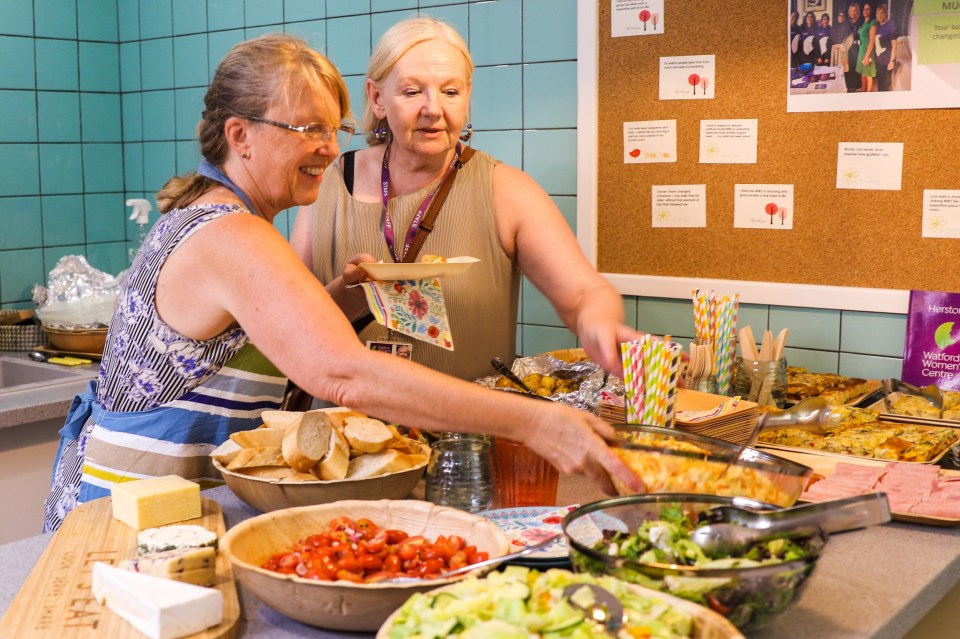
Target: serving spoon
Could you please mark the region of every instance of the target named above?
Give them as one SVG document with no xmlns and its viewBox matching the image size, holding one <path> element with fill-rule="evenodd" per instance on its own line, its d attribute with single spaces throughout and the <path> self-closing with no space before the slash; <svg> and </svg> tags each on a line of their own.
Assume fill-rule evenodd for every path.
<svg viewBox="0 0 960 639">
<path fill-rule="evenodd" d="M 818 530 L 828 533 L 842 532 L 889 522 L 891 514 L 886 493 L 876 492 L 837 500 L 811 504 L 775 511 L 753 511 L 733 506 L 721 506 L 711 510 L 709 517 L 712 522 L 693 531 L 690 539 L 703 549 L 708 556 L 737 556 L 754 544 L 772 539 L 805 537 L 815 534 Z"/>
<path fill-rule="evenodd" d="M 569 585 L 563 590 L 562 595 L 572 606 L 585 613 L 590 620 L 603 624 L 609 636 L 615 636 L 616 632 L 625 623 L 625 613 L 622 603 L 611 592 L 595 584 L 580 583 Z M 583 589 L 587 589 L 591 592 L 589 598 L 579 594 Z M 586 598 L 586 602 L 581 600 Z"/>
<path fill-rule="evenodd" d="M 560 533 L 554 533 L 538 543 L 526 546 L 520 550 L 515 552 L 466 565 L 452 570 L 441 573 L 435 577 L 431 577 L 430 580 L 444 579 L 466 573 L 487 565 L 503 563 L 532 553 L 547 546 L 560 537 Z M 413 577 L 395 577 L 381 580 L 374 583 L 385 584 L 401 584 L 425 581 L 425 578 Z"/>
</svg>

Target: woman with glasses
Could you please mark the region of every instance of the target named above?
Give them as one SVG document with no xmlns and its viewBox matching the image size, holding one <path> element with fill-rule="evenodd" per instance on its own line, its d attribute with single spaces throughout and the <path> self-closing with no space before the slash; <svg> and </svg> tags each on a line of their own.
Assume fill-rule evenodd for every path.
<svg viewBox="0 0 960 639">
<path fill-rule="evenodd" d="M 490 374 L 493 356 L 510 363 L 516 355 L 517 315 L 521 273 L 545 295 L 567 327 L 577 335 L 589 355 L 608 371 L 621 372 L 619 342 L 635 339 L 638 333 L 625 325 L 622 297 L 588 264 L 560 210 L 538 184 L 526 174 L 478 150 L 459 169 L 421 253 L 447 257 L 470 256 L 480 259 L 466 273 L 442 280 L 443 294 L 456 350 L 452 351 L 394 334 L 372 322 L 359 333 L 362 341 L 404 340 L 411 343 L 413 361 L 469 381 Z M 388 263 L 406 260 L 403 240 L 419 222 L 424 207 L 452 166 L 460 164 L 472 131 L 467 117 L 472 88 L 473 62 L 463 40 L 451 25 L 429 17 L 406 18 L 386 31 L 372 54 L 366 81 L 366 104 L 361 126 L 366 132 L 367 148 L 348 153 L 331 166 L 314 205 L 300 208 L 291 237 L 295 249 L 322 282 L 334 281 L 356 253 L 367 252 Z"/>
<path fill-rule="evenodd" d="M 325 58 L 296 37 L 275 33 L 236 45 L 222 61 L 208 90 L 198 133 L 203 160 L 195 174 L 172 178 L 156 196 L 163 215 L 146 238 L 125 279 L 111 323 L 98 379 L 74 402 L 63 431 L 46 508 L 46 529 L 54 531 L 74 504 L 107 495 L 114 482 L 173 474 L 200 481 L 217 477 L 208 454 L 234 432 L 258 427 L 261 410 L 278 407 L 287 377 L 317 397 L 390 420 L 427 429 L 484 432 L 525 442 L 564 472 L 584 473 L 612 492 L 611 475 L 636 486 L 638 480 L 604 443 L 613 428 L 592 415 L 550 402 L 537 402 L 456 380 L 399 358 L 363 349 L 343 311 L 363 306 L 361 293 L 343 288 L 363 274 L 348 260 L 343 275 L 324 290 L 273 225 L 274 217 L 285 209 L 314 202 L 325 170 L 340 153 L 338 135 L 347 135 L 348 94 L 341 76 Z M 248 340 L 280 371 L 263 364 L 260 371 L 238 360 Z"/>
</svg>

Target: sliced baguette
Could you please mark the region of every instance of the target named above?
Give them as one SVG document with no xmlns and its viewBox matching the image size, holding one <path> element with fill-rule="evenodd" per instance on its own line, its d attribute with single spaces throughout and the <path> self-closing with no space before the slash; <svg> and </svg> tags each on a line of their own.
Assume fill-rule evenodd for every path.
<svg viewBox="0 0 960 639">
<path fill-rule="evenodd" d="M 295 475 L 301 474 L 287 466 L 258 466 L 254 467 L 236 469 L 236 472 L 248 476 L 262 479 L 279 480 L 289 480 Z"/>
<path fill-rule="evenodd" d="M 280 447 L 254 447 L 252 448 L 245 448 L 237 453 L 237 454 L 226 466 L 227 470 L 233 470 L 261 466 L 286 466 Z"/>
<path fill-rule="evenodd" d="M 326 454 L 330 448 L 331 440 L 330 432 L 333 430 L 326 414 L 321 412 L 311 411 L 301 415 L 297 423 L 287 429 L 282 439 L 282 450 L 284 459 L 296 471 L 305 472 L 317 464 Z"/>
<path fill-rule="evenodd" d="M 239 445 L 244 448 L 273 447 L 280 448 L 286 431 L 283 429 L 277 428 L 260 428 L 253 430 L 236 432 L 230 435 L 230 439 Z"/>
<path fill-rule="evenodd" d="M 383 451 L 393 439 L 393 434 L 384 423 L 378 420 L 366 417 L 348 417 L 345 421 L 343 433 L 350 445 L 352 454 L 357 455 L 367 453 L 377 453 Z"/>
<path fill-rule="evenodd" d="M 210 453 L 211 456 L 225 466 L 241 451 L 245 449 L 244 448 L 231 439 L 228 439 Z"/>
<path fill-rule="evenodd" d="M 339 407 L 338 408 L 320 409 L 318 410 L 324 411 L 330 420 L 332 426 L 338 430 L 343 431 L 346 424 L 346 419 L 351 417 L 356 418 L 364 418 L 367 416 L 347 408 Z"/>
<path fill-rule="evenodd" d="M 326 454 L 313 471 L 318 473 L 321 480 L 343 480 L 347 475 L 350 459 L 350 447 L 344 436 L 337 429 L 332 428 L 330 432 L 330 446 Z"/>
<path fill-rule="evenodd" d="M 271 428 L 286 429 L 298 422 L 300 417 L 305 413 L 298 411 L 264 410 L 260 416 L 266 427 Z"/>
<path fill-rule="evenodd" d="M 413 455 L 402 453 L 394 449 L 387 449 L 380 452 L 360 455 L 350 460 L 346 479 L 362 479 L 409 469 L 426 462 L 426 455 Z"/>
</svg>

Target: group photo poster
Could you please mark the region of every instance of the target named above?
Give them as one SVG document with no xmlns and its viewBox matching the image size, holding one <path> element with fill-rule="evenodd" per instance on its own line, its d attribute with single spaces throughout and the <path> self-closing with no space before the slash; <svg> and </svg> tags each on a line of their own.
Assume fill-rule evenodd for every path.
<svg viewBox="0 0 960 639">
<path fill-rule="evenodd" d="M 786 56 L 787 60 L 787 112 L 806 112 L 948 108 L 960 106 L 960 3 L 937 0 L 886 0 L 882 2 L 865 2 L 861 0 L 787 0 Z"/>
</svg>

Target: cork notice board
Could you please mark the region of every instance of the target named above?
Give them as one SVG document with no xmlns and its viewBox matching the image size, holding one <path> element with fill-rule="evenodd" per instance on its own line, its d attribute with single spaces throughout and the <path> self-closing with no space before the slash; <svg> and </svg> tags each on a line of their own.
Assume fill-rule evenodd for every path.
<svg viewBox="0 0 960 639">
<path fill-rule="evenodd" d="M 664 35 L 611 38 L 611 0 L 599 0 L 597 80 L 598 142 L 596 258 L 599 271 L 607 273 L 884 289 L 960 291 L 960 268 L 956 268 L 960 240 L 921 238 L 923 189 L 958 189 L 958 110 L 855 111 L 820 113 L 786 113 L 787 2 L 667 2 Z M 839 142 L 903 142 L 902 191 L 836 189 Z M 733 229 L 734 184 L 794 184 L 794 230 Z M 699 164 L 700 119 L 758 118 L 757 164 Z M 658 72 L 660 56 L 716 55 L 715 99 L 709 100 L 658 100 Z M 651 220 L 651 185 L 707 184 L 707 228 L 653 228 Z M 627 165 L 623 161 L 623 122 L 677 120 L 677 162 Z"/>
</svg>

